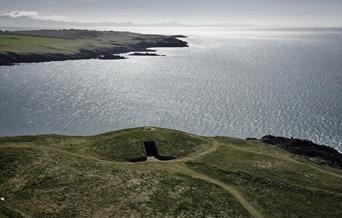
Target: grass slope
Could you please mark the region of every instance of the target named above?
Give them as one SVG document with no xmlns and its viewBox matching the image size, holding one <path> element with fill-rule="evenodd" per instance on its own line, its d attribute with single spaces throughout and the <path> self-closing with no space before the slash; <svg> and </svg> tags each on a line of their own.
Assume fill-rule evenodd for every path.
<svg viewBox="0 0 342 218">
<path fill-rule="evenodd" d="M 142 128 L 136 128 L 87 137 L 71 137 L 54 135 L 36 136 L 6 137 L 0 138 L 0 197 L 4 197 L 6 201 L 0 201 L 0 217 L 339 217 L 342 212 L 342 171 L 324 165 L 318 165 L 305 158 L 291 154 L 274 146 L 264 144 L 257 140 L 250 141 L 219 137 L 202 137 L 178 131 L 158 128 L 154 131 L 146 131 Z M 156 161 L 133 163 L 126 160 L 146 155 L 142 141 L 155 141 L 160 152 L 165 155 L 176 156 L 176 160 L 164 162 Z"/>
</svg>

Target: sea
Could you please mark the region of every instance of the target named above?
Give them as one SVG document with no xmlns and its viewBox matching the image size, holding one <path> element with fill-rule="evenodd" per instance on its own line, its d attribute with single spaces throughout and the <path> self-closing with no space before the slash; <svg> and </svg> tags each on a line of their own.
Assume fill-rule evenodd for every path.
<svg viewBox="0 0 342 218">
<path fill-rule="evenodd" d="M 187 36 L 188 48 L 156 48 L 157 53 L 165 56 L 131 56 L 125 60 L 79 60 L 41 63 L 29 63 L 0 67 L 0 136 L 30 135 L 43 134 L 91 135 L 128 128 L 147 126 L 155 126 L 175 129 L 206 136 L 228 136 L 241 138 L 252 137 L 259 138 L 267 134 L 305 139 L 330 146 L 342 151 L 342 28 L 326 28 L 322 29 L 306 28 L 287 29 L 271 28 L 197 27 L 128 27 L 112 28 L 108 27 L 101 29 L 175 35 L 182 34 Z"/>
</svg>

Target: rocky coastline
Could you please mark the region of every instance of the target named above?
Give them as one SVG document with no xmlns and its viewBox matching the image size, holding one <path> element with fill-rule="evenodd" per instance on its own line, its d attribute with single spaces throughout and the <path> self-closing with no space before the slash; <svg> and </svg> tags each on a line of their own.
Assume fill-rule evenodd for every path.
<svg viewBox="0 0 342 218">
<path fill-rule="evenodd" d="M 8 66 L 13 65 L 19 63 L 35 63 L 39 62 L 62 61 L 70 60 L 93 59 L 125 59 L 123 58 L 114 58 L 119 54 L 133 52 L 147 52 L 152 51 L 148 48 L 161 47 L 188 47 L 188 43 L 182 40 L 177 39 L 184 36 L 175 35 L 177 36 L 162 36 L 157 40 L 142 40 L 134 44 L 129 44 L 125 46 L 118 46 L 114 45 L 110 48 L 86 49 L 80 49 L 79 52 L 71 54 L 56 53 L 42 54 L 28 53 L 30 54 L 21 54 L 13 52 L 0 53 L 0 66 Z M 113 57 L 111 58 L 100 58 L 102 57 Z"/>
<path fill-rule="evenodd" d="M 128 55 L 133 56 L 164 56 L 166 55 L 161 55 L 156 53 L 144 52 L 135 52 L 131 54 Z"/>
<path fill-rule="evenodd" d="M 342 154 L 333 148 L 325 145 L 320 145 L 308 140 L 293 138 L 278 137 L 270 135 L 266 135 L 260 139 L 263 143 L 274 145 L 294 154 L 304 156 L 315 162 L 319 164 L 326 164 L 330 166 L 335 168 L 342 169 Z"/>
</svg>

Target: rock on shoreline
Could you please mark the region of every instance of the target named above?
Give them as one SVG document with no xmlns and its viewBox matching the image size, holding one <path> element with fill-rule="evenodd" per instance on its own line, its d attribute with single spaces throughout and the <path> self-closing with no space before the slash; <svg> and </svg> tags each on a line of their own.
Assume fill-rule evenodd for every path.
<svg viewBox="0 0 342 218">
<path fill-rule="evenodd" d="M 322 145 L 317 144 L 311 141 L 293 138 L 275 137 L 277 136 L 268 135 L 261 138 L 261 141 L 265 143 L 275 145 L 291 153 L 304 156 L 311 158 L 318 158 L 328 165 L 337 168 L 342 169 L 342 154 L 333 148 L 328 146 Z"/>
<path fill-rule="evenodd" d="M 164 55 L 160 55 L 156 53 L 152 53 L 146 52 L 148 53 L 144 52 L 146 53 L 140 52 L 135 52 L 131 54 L 128 55 L 133 56 L 166 56 Z"/>
<path fill-rule="evenodd" d="M 100 55 L 98 58 L 98 59 L 103 60 L 117 60 L 128 59 L 124 57 L 123 56 L 111 54 L 106 54 L 108 55 Z"/>
</svg>

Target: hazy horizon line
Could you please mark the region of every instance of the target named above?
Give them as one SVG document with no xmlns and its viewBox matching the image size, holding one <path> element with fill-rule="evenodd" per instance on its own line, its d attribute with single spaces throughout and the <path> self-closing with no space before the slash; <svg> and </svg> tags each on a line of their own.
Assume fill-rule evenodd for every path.
<svg viewBox="0 0 342 218">
<path fill-rule="evenodd" d="M 274 28 L 342 28 L 342 25 L 307 25 L 303 26 L 295 25 L 289 25 L 281 24 L 277 25 L 261 24 L 237 23 L 230 23 L 226 22 L 218 23 L 201 23 L 195 24 L 185 23 L 177 21 L 173 21 L 157 23 L 137 23 L 129 21 L 121 22 L 109 21 L 87 22 L 72 21 L 60 20 L 46 20 L 34 19 L 30 17 L 12 17 L 7 15 L 1 14 L 0 18 L 3 18 L 11 20 L 27 22 L 25 26 L 29 24 L 29 27 L 37 27 L 45 25 L 60 25 L 62 29 L 64 25 L 75 25 L 79 27 L 83 26 L 88 27 L 105 27 L 109 26 L 128 27 L 133 26 L 140 27 L 185 27 L 237 27 Z M 1 28 L 8 27 L 20 27 L 20 25 L 10 24 L 6 24 L 6 21 L 3 21 L 1 26 Z"/>
</svg>

